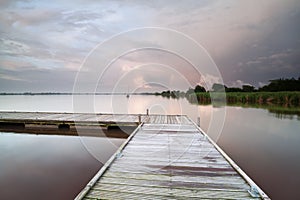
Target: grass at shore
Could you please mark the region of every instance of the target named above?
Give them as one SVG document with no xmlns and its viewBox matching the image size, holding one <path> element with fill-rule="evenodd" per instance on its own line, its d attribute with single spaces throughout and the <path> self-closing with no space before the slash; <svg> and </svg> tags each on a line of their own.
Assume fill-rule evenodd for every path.
<svg viewBox="0 0 300 200">
<path fill-rule="evenodd" d="M 284 118 L 291 117 L 296 114 L 300 120 L 300 92 L 230 92 L 226 93 L 226 98 L 225 93 L 211 92 L 212 93 L 207 92 L 205 93 L 196 93 L 186 96 L 187 100 L 192 104 L 205 105 L 213 104 L 214 107 L 221 107 L 226 105 L 229 106 L 236 106 L 246 108 L 258 108 L 265 109 L 274 114 L 279 118 Z"/>
<path fill-rule="evenodd" d="M 246 104 L 268 104 L 283 105 L 287 105 L 300 106 L 300 92 L 227 92 L 225 98 L 224 94 L 216 92 L 210 92 L 212 93 L 205 92 L 201 92 L 203 93 L 195 93 L 197 94 L 187 96 L 187 99 L 191 102 L 195 103 L 197 102 L 200 104 L 208 104 L 212 102 L 212 100 L 217 101 L 223 97 L 227 104 L 241 103 Z"/>
<path fill-rule="evenodd" d="M 226 98 L 228 103 L 233 103 L 237 102 L 246 103 L 254 103 L 263 104 L 268 103 L 280 105 L 288 104 L 293 105 L 300 105 L 300 92 L 237 92 L 235 93 L 226 93 Z"/>
</svg>

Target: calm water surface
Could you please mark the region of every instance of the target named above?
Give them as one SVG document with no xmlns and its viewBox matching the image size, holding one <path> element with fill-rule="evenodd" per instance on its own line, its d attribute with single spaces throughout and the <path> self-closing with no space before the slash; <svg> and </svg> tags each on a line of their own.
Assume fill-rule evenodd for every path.
<svg viewBox="0 0 300 200">
<path fill-rule="evenodd" d="M 185 99 L 169 99 L 152 96 L 132 96 L 128 99 L 124 96 L 60 96 L 0 96 L 0 111 L 7 111 L 91 112 L 112 113 L 144 113 L 148 108 L 152 114 L 186 114 L 195 121 L 201 116 L 201 126 L 250 177 L 273 199 L 297 199 L 300 195 L 298 188 L 300 184 L 300 124 L 299 117 L 292 115 L 280 118 L 275 114 L 263 109 L 232 107 L 215 108 L 211 106 L 201 106 L 189 104 Z M 18 199 L 20 193 L 28 199 L 40 199 L 47 196 L 51 199 L 72 199 L 110 156 L 124 140 L 119 140 L 103 138 L 85 138 L 62 136 L 21 135 L 6 133 L 1 133 L 0 138 L 0 188 L 1 198 L 8 199 Z M 210 124 L 214 121 L 221 128 L 221 132 Z"/>
<path fill-rule="evenodd" d="M 80 138 L 71 136 L 55 136 L 16 134 L 8 133 L 0 133 L 0 189 L 1 199 L 73 199 L 76 195 L 87 183 L 99 169 L 103 164 L 88 151 Z M 117 147 L 124 141 L 119 139 L 113 139 L 93 138 L 94 142 L 99 148 L 98 155 L 102 155 L 102 160 L 107 160 L 109 156 L 113 154 Z"/>
</svg>

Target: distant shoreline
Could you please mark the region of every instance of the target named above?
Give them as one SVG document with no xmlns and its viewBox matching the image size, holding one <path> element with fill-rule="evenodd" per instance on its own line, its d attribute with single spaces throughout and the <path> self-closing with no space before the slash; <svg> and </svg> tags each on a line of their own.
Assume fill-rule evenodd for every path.
<svg viewBox="0 0 300 200">
<path fill-rule="evenodd" d="M 209 104 L 221 102 L 226 101 L 226 104 L 256 104 L 261 105 L 266 104 L 271 105 L 296 106 L 300 106 L 300 91 L 289 91 L 285 92 L 281 91 L 282 92 L 228 92 L 224 93 L 216 92 L 204 92 L 189 94 L 184 97 L 192 104 Z"/>
<path fill-rule="evenodd" d="M 128 95 L 126 94 L 133 95 L 153 95 L 156 93 L 69 93 L 51 92 L 36 92 L 38 93 L 32 92 L 34 93 L 28 92 L 20 93 L 16 93 L 2 92 L 4 93 L 0 93 L 0 96 L 11 95 L 25 95 L 29 96 L 40 95 Z"/>
</svg>

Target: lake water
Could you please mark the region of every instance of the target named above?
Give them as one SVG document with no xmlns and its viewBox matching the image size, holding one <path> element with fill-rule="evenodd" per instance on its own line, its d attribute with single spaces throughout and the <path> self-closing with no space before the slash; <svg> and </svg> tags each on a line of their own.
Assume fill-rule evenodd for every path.
<svg viewBox="0 0 300 200">
<path fill-rule="evenodd" d="M 201 126 L 248 175 L 273 199 L 297 199 L 300 195 L 298 188 L 300 184 L 300 123 L 299 116 L 293 115 L 283 115 L 272 113 L 265 109 L 233 107 L 232 106 L 220 107 L 192 105 L 185 99 L 169 99 L 158 96 L 149 96 L 133 95 L 128 98 L 122 95 L 108 96 L 87 96 L 83 95 L 73 96 L 64 95 L 50 96 L 23 96 L 0 96 L 0 111 L 33 111 L 66 112 L 134 113 L 145 113 L 148 108 L 151 114 L 186 114 L 196 122 L 199 116 Z M 73 199 L 82 188 L 124 140 L 103 138 L 60 136 L 50 136 L 0 133 L 0 189 L 1 199 L 41 199 Z"/>
</svg>

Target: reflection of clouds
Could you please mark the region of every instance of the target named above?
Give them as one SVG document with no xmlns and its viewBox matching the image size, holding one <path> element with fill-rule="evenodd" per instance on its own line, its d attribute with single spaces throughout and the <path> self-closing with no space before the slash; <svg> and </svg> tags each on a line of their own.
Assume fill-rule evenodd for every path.
<svg viewBox="0 0 300 200">
<path fill-rule="evenodd" d="M 175 100 L 166 98 L 151 96 L 138 96 L 132 95 L 134 96 L 131 96 L 129 101 L 128 104 L 128 113 L 138 114 L 145 113 L 146 113 L 146 109 L 149 109 L 150 114 L 164 114 L 162 115 L 168 114 L 172 114 L 172 115 L 185 113 L 185 108 L 186 110 L 185 104 L 182 102 L 185 100 Z M 197 110 L 192 111 L 197 113 Z"/>
<path fill-rule="evenodd" d="M 103 165 L 109 159 L 114 152 L 116 152 L 119 147 L 124 141 L 123 139 L 107 138 L 102 138 L 84 137 L 80 137 L 82 144 L 88 146 L 88 150 L 90 154 L 94 156 L 94 158 L 101 162 Z"/>
</svg>

